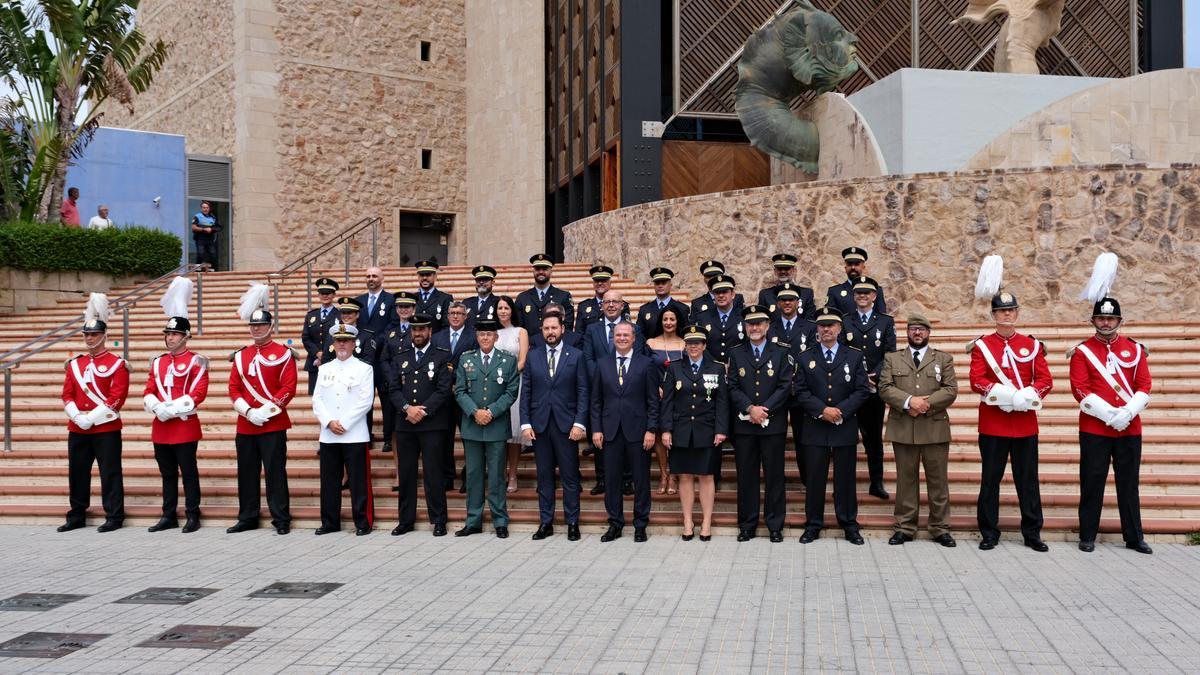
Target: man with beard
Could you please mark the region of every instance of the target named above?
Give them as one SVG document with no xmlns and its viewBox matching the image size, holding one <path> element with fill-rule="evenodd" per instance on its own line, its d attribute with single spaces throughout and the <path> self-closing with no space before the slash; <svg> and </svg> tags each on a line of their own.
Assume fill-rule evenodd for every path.
<svg viewBox="0 0 1200 675">
<path fill-rule="evenodd" d="M 700 271 L 710 291 L 693 299 L 690 306 L 689 315 L 693 316 L 714 309 L 717 303 L 716 298 L 712 290 L 712 278 L 719 275 L 727 276 L 725 266 L 718 260 L 706 260 L 700 264 Z M 741 293 L 734 293 L 731 300 L 733 311 L 740 316 L 740 312 L 744 305 L 744 299 Z"/>
<path fill-rule="evenodd" d="M 430 345 L 432 318 L 415 314 L 410 322 L 412 337 L 411 346 L 393 357 L 388 375 L 387 390 L 397 411 L 397 458 L 399 522 L 391 535 L 399 536 L 414 530 L 416 515 L 418 455 L 424 467 L 423 482 L 428 515 L 435 538 L 446 535 L 447 511 L 443 464 L 454 373 L 449 350 Z"/>
<path fill-rule="evenodd" d="M 1021 530 L 1025 546 L 1039 552 L 1047 551 L 1048 547 L 1039 536 L 1043 521 L 1038 475 L 1038 425 L 1037 412 L 1042 406 L 1042 399 L 1052 390 L 1053 380 L 1046 361 L 1044 344 L 1032 337 L 1018 333 L 1015 326 L 1019 315 L 1019 304 L 1014 294 L 1001 290 L 992 297 L 991 305 L 996 331 L 976 339 L 969 345 L 971 361 L 969 377 L 972 390 L 980 395 L 978 423 L 982 473 L 977 509 L 977 518 L 982 539 L 979 545 L 980 550 L 993 550 L 999 541 L 999 489 L 1010 455 L 1012 460 L 1012 473 L 1021 512 Z"/>
<path fill-rule="evenodd" d="M 367 292 L 354 299 L 360 308 L 356 326 L 359 332 L 359 344 L 369 338 L 385 335 L 394 318 L 393 307 L 395 303 L 395 295 L 383 289 L 384 277 L 380 267 L 371 267 L 366 270 Z M 375 385 L 378 397 L 383 398 L 387 396 L 385 376 L 378 363 L 374 363 Z M 374 442 L 374 413 L 373 408 L 368 414 L 368 428 L 370 435 L 369 443 Z M 327 356 L 332 356 L 332 349 L 326 351 Z"/>
<path fill-rule="evenodd" d="M 884 404 L 876 392 L 879 371 L 885 355 L 896 350 L 895 324 L 891 316 L 874 310 L 874 306 L 877 295 L 877 287 L 869 281 L 858 281 L 853 288 L 855 310 L 843 317 L 844 327 L 842 334 L 843 342 L 862 351 L 865 357 L 871 394 L 856 415 L 868 464 L 870 483 L 869 494 L 886 501 L 890 497 L 883 485 L 883 440 Z"/>
<path fill-rule="evenodd" d="M 1079 506 L 1080 533 L 1079 550 L 1086 552 L 1094 551 L 1110 462 L 1115 472 L 1117 504 L 1125 547 L 1144 554 L 1152 554 L 1152 548 L 1145 542 L 1141 525 L 1139 498 L 1139 473 L 1142 443 L 1142 427 L 1140 415 L 1150 401 L 1151 380 L 1145 347 L 1118 333 L 1123 320 L 1118 300 L 1105 296 L 1094 302 L 1092 321 L 1096 334 L 1074 348 L 1070 356 L 1070 378 L 1073 394 L 1080 403 L 1081 412 L 1079 418 L 1081 496 Z"/>
<path fill-rule="evenodd" d="M 432 329 L 435 335 L 445 325 L 448 309 L 453 300 L 453 296 L 437 289 L 436 282 L 439 266 L 436 260 L 420 260 L 415 265 L 417 271 L 419 287 L 415 294 L 417 298 L 415 313 L 421 314 L 431 317 L 433 322 Z"/>
<path fill-rule="evenodd" d="M 877 281 L 865 275 L 866 263 L 868 256 L 866 250 L 856 247 L 850 247 L 843 250 L 842 254 L 847 280 L 840 284 L 829 287 L 827 294 L 826 305 L 836 309 L 845 316 L 849 316 L 856 308 L 853 296 L 853 285 L 861 281 L 866 281 L 875 285 L 877 292 L 873 307 L 875 312 L 886 313 L 886 304 L 882 287 Z"/>
<path fill-rule="evenodd" d="M 664 267 L 656 267 L 650 270 L 650 275 L 655 293 L 655 299 L 642 305 L 639 309 L 636 321 L 638 327 L 644 339 L 651 339 L 659 336 L 659 318 L 663 311 L 669 307 L 675 310 L 678 315 L 678 326 L 677 330 L 682 331 L 687 324 L 690 311 L 689 306 L 671 297 L 674 273 L 671 269 Z"/>
<path fill-rule="evenodd" d="M 467 322 L 472 325 L 476 319 L 495 319 L 495 308 L 498 297 L 493 292 L 494 281 L 497 276 L 496 268 L 486 265 L 478 265 L 471 270 L 476 289 L 476 295 L 462 301 L 468 312 Z"/>
<path fill-rule="evenodd" d="M 520 323 L 530 334 L 539 333 L 544 309 L 549 303 L 560 304 L 564 309 L 563 322 L 566 330 L 572 330 L 574 326 L 574 309 L 570 293 L 551 284 L 551 274 L 554 264 L 545 254 L 536 254 L 529 259 L 534 271 L 534 286 L 520 293 L 516 298 L 517 310 L 521 318 Z"/>
<path fill-rule="evenodd" d="M 768 336 L 771 341 L 785 347 L 794 360 L 798 363 L 801 354 L 817 341 L 817 324 L 799 314 L 800 296 L 799 288 L 790 282 L 785 281 L 776 287 L 775 298 L 777 305 L 777 312 L 770 325 Z M 806 414 L 793 397 L 790 401 L 789 417 L 797 466 L 799 471 L 801 485 L 806 485 L 806 468 L 800 442 L 804 420 Z"/>
<path fill-rule="evenodd" d="M 957 384 L 952 356 L 929 346 L 930 323 L 923 315 L 913 314 L 907 318 L 907 348 L 886 354 L 879 375 L 879 397 L 891 407 L 887 428 L 887 437 L 893 444 L 897 473 L 895 515 L 897 529 L 889 540 L 890 545 L 900 545 L 913 540 L 917 531 L 919 514 L 920 470 L 924 467 L 929 503 L 928 530 L 934 542 L 946 547 L 956 546 L 950 531 L 948 473 L 948 456 L 951 433 L 948 409 L 957 397 Z"/>
<path fill-rule="evenodd" d="M 693 323 L 704 328 L 708 336 L 707 350 L 710 357 L 721 363 L 727 363 L 730 350 L 745 340 L 744 327 L 736 301 L 740 294 L 735 295 L 736 280 L 730 276 L 719 274 L 708 278 L 708 284 L 713 305 L 701 304 L 706 308 L 693 316 Z"/>
<path fill-rule="evenodd" d="M 589 274 L 593 283 L 594 296 L 580 302 L 577 308 L 576 315 L 575 332 L 586 336 L 590 325 L 597 322 L 601 319 L 603 306 L 603 299 L 605 295 L 611 288 L 611 280 L 614 272 L 611 267 L 604 265 L 595 265 L 589 269 Z M 629 308 L 625 302 L 620 312 L 624 316 L 628 316 Z"/>
<path fill-rule="evenodd" d="M 779 310 L 777 303 L 777 293 L 787 284 L 798 293 L 797 308 L 798 313 L 806 319 L 811 319 L 815 314 L 816 309 L 813 290 L 808 287 L 800 285 L 795 281 L 795 270 L 798 260 L 795 255 L 784 253 L 772 256 L 773 268 L 777 283 L 771 287 L 760 290 L 757 304 L 767 306 L 772 316 L 776 316 Z"/>
</svg>

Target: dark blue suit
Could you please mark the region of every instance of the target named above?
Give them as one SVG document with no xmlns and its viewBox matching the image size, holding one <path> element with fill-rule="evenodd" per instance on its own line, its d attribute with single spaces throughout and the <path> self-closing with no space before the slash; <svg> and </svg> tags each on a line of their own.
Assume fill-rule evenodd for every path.
<svg viewBox="0 0 1200 675">
<path fill-rule="evenodd" d="M 593 368 L 598 359 L 613 355 L 613 349 L 608 340 L 608 319 L 602 315 L 600 319 L 595 321 L 588 326 L 586 334 L 574 334 L 580 336 L 582 348 L 589 368 Z M 606 484 L 607 473 L 604 450 L 592 447 L 596 475 L 598 484 Z M 634 326 L 635 334 L 634 353 L 650 355 L 645 345 L 644 339 L 636 325 L 626 319 L 622 316 L 617 323 L 630 323 Z M 622 476 L 623 482 L 628 482 L 631 478 L 631 467 L 627 466 Z"/>
<path fill-rule="evenodd" d="M 450 337 L 451 329 L 448 325 L 435 333 L 431 336 L 430 344 L 451 352 L 450 361 L 457 370 L 461 355 L 467 351 L 477 349 L 478 345 L 475 336 L 475 328 L 469 323 L 465 323 L 460 330 L 460 337 L 452 351 Z M 447 490 L 451 489 L 456 472 L 454 454 L 455 436 L 461 417 L 461 410 L 451 395 L 448 405 L 450 412 L 450 420 L 443 459 L 443 475 Z M 462 478 L 465 484 L 465 461 Z"/>
<path fill-rule="evenodd" d="M 365 293 L 355 298 L 362 308 L 355 324 L 360 333 L 360 338 L 365 338 L 364 331 L 368 331 L 375 336 L 384 336 L 393 322 L 398 321 L 395 311 L 395 295 L 382 289 L 378 296 L 375 307 L 369 309 L 369 294 Z M 386 376 L 378 359 L 373 364 L 377 399 L 382 401 L 387 399 Z M 368 411 L 368 428 L 370 439 L 374 439 L 373 427 L 374 417 L 374 407 Z M 391 437 L 384 437 L 384 444 L 391 444 Z M 390 418 L 394 413 L 385 409 L 385 415 Z"/>
<path fill-rule="evenodd" d="M 603 433 L 606 474 L 612 476 L 623 475 L 626 465 L 631 466 L 634 485 L 634 528 L 646 528 L 650 509 L 649 453 L 643 447 L 643 437 L 647 431 L 658 431 L 659 403 L 658 389 L 661 382 L 661 370 L 650 357 L 632 350 L 623 378 L 619 377 L 617 356 L 609 355 L 598 358 L 593 365 L 590 407 L 591 428 L 593 433 Z M 605 505 L 610 526 L 620 529 L 624 527 L 623 494 L 614 487 L 605 491 Z"/>
<path fill-rule="evenodd" d="M 527 425 L 535 432 L 533 447 L 537 469 L 537 489 L 541 524 L 552 524 L 555 510 L 555 488 L 554 471 L 557 466 L 563 486 L 564 517 L 568 524 L 578 524 L 581 494 L 578 443 L 569 439 L 571 428 L 578 423 L 586 433 L 589 414 L 589 368 L 580 349 L 560 344 L 556 348 L 556 365 L 554 377 L 549 374 L 548 347 L 544 345 L 528 352 L 524 369 L 521 374 L 520 421 L 522 429 Z"/>
</svg>

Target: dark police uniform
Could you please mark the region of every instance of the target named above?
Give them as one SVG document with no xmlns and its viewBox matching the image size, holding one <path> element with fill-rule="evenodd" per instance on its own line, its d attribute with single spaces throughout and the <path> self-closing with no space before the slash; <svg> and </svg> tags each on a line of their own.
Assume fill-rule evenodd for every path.
<svg viewBox="0 0 1200 675">
<path fill-rule="evenodd" d="M 636 323 L 645 339 L 650 339 L 659 336 L 658 323 L 661 313 L 668 307 L 674 310 L 680 318 L 676 330 L 678 334 L 682 332 L 684 326 L 688 325 L 688 321 L 690 314 L 690 307 L 672 297 L 664 306 L 660 306 L 657 298 L 644 304 L 639 308 Z"/>
<path fill-rule="evenodd" d="M 783 317 L 777 316 L 772 320 L 768 333 L 768 340 L 786 348 L 795 361 L 799 363 L 800 355 L 811 345 L 817 342 L 816 325 L 812 320 L 802 318 L 799 314 L 791 320 L 791 326 L 786 325 Z M 805 414 L 793 397 L 789 402 L 789 424 L 792 431 L 793 447 L 801 484 L 806 484 L 806 469 L 800 440 Z"/>
<path fill-rule="evenodd" d="M 851 315 L 857 311 L 853 296 L 853 287 L 856 282 L 848 278 L 846 281 L 828 288 L 826 302 L 827 306 L 834 308 L 847 317 L 848 323 Z M 862 280 L 874 284 L 877 290 L 877 296 L 873 308 L 873 312 L 882 313 L 886 312 L 886 305 L 883 288 L 878 282 L 870 277 L 862 277 Z"/>
<path fill-rule="evenodd" d="M 308 375 L 308 393 L 313 394 L 317 381 L 317 371 L 321 363 L 328 362 L 332 350 L 327 348 L 331 347 L 331 339 L 328 332 L 340 319 L 340 313 L 336 306 L 330 306 L 322 317 L 322 313 L 325 308 L 321 307 L 314 308 L 306 314 L 302 331 L 301 340 L 306 352 L 304 368 Z M 317 354 L 326 354 L 319 364 L 317 360 Z"/>
<path fill-rule="evenodd" d="M 418 289 L 412 293 L 417 298 L 415 313 L 429 316 L 432 321 L 431 326 L 434 334 L 447 325 L 447 315 L 449 306 L 453 301 L 453 296 L 439 290 L 435 287 L 423 301 L 422 296 L 422 291 Z"/>
<path fill-rule="evenodd" d="M 699 314 L 694 317 L 692 322 L 705 330 L 709 337 L 706 350 L 706 354 L 711 358 L 723 363 L 728 363 L 729 354 L 733 347 L 745 341 L 745 330 L 739 313 L 731 309 L 724 326 L 722 326 L 719 313 L 714 307 L 709 310 Z"/>
<path fill-rule="evenodd" d="M 713 443 L 716 434 L 729 436 L 729 390 L 724 365 L 706 356 L 702 357 L 699 372 L 694 371 L 689 357 L 685 354 L 684 358 L 673 361 L 667 367 L 662 386 L 663 394 L 660 418 L 660 431 L 673 433 L 670 451 L 670 469 L 672 474 L 714 475 L 720 466 L 720 448 Z"/>
<path fill-rule="evenodd" d="M 707 260 L 702 262 L 699 268 L 707 286 L 711 289 L 711 278 L 718 275 L 726 275 L 725 267 L 721 262 L 714 260 Z M 715 308 L 716 304 L 711 292 L 702 294 L 691 301 L 690 308 L 690 314 L 695 315 Z M 739 315 L 744 307 L 744 298 L 741 293 L 734 293 L 733 311 Z M 693 320 L 693 324 L 698 323 Z"/>
<path fill-rule="evenodd" d="M 753 345 L 748 341 L 733 348 L 729 355 L 728 381 L 730 389 L 731 415 L 735 415 L 732 425 L 737 471 L 739 541 L 753 536 L 759 521 L 760 465 L 766 485 L 763 514 L 769 531 L 774 535 L 782 530 L 786 511 L 784 479 L 784 456 L 787 427 L 787 406 L 791 395 L 795 366 L 794 361 L 785 348 L 767 340 L 762 344 L 760 357 L 756 359 Z M 764 406 L 770 411 L 766 428 L 742 419 L 752 406 Z"/>
<path fill-rule="evenodd" d="M 392 534 L 401 534 L 412 529 L 416 516 L 417 484 L 417 457 L 422 456 L 424 485 L 428 515 L 436 536 L 444 535 L 447 518 L 446 494 L 443 481 L 443 456 L 446 430 L 449 426 L 449 414 L 454 376 L 450 352 L 427 343 L 422 358 L 417 358 L 417 349 L 412 345 L 392 356 L 388 379 L 388 394 L 397 412 L 396 423 L 397 439 L 396 456 L 399 484 L 399 524 Z M 408 422 L 406 415 L 409 405 L 425 405 L 428 415 L 416 424 Z"/>
<path fill-rule="evenodd" d="M 839 339 L 842 343 L 862 351 L 866 361 L 868 376 L 874 379 L 869 397 L 859 410 L 857 416 L 859 429 L 867 458 L 872 494 L 883 499 L 887 499 L 887 493 L 883 486 L 883 430 L 885 406 L 876 390 L 878 374 L 886 354 L 896 350 L 896 335 L 894 318 L 888 315 L 873 310 L 865 325 L 861 320 L 861 315 L 857 308 L 843 316 L 844 327 Z"/>
<path fill-rule="evenodd" d="M 553 303 L 563 306 L 564 310 L 563 322 L 565 331 L 571 331 L 574 325 L 574 306 L 569 292 L 549 284 L 543 296 L 539 296 L 538 288 L 533 287 L 522 292 L 516 297 L 517 311 L 521 318 L 521 325 L 531 333 L 540 333 L 542 318 L 542 313 L 547 305 Z"/>
<path fill-rule="evenodd" d="M 817 343 L 802 354 L 797 366 L 794 393 L 798 402 L 808 416 L 803 425 L 801 440 L 807 468 L 805 534 L 815 538 L 823 527 L 826 489 L 831 453 L 834 461 L 834 499 L 837 522 L 846 532 L 847 538 L 858 537 L 856 479 L 855 471 L 858 430 L 856 413 L 870 394 L 863 355 L 859 350 L 839 344 L 832 362 L 827 362 L 822 344 Z M 843 416 L 841 424 L 833 424 L 819 417 L 826 406 L 839 408 Z"/>
</svg>

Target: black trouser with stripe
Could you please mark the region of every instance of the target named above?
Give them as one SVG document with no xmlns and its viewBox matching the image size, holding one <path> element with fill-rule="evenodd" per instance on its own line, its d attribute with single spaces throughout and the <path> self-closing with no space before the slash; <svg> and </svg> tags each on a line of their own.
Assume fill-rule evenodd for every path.
<svg viewBox="0 0 1200 675">
<path fill-rule="evenodd" d="M 319 443 L 320 482 L 320 512 L 322 528 L 337 530 L 341 528 L 342 480 L 343 474 L 347 475 L 350 487 L 352 516 L 357 530 L 370 528 L 367 464 L 366 443 Z"/>
<path fill-rule="evenodd" d="M 1141 525 L 1139 497 L 1139 476 L 1142 447 L 1142 435 L 1113 437 L 1080 432 L 1080 472 L 1081 492 L 1079 508 L 1080 541 L 1094 541 L 1098 533 L 1104 494 L 1110 463 L 1115 474 L 1117 504 L 1124 542 L 1134 544 L 1140 542 L 1144 537 Z"/>
<path fill-rule="evenodd" d="M 833 461 L 834 506 L 837 523 L 847 533 L 856 533 L 861 529 L 857 520 L 857 495 L 856 472 L 857 446 L 820 446 L 804 445 L 807 477 L 805 507 L 806 518 L 805 529 L 809 531 L 820 531 L 823 526 L 830 457 Z"/>
<path fill-rule="evenodd" d="M 1019 502 L 1021 518 L 1020 528 L 1023 536 L 1028 539 L 1040 538 L 1043 518 L 1038 477 L 1038 436 L 1016 437 L 1003 437 L 979 434 L 979 442 L 982 465 L 982 476 L 977 506 L 977 520 L 981 535 L 985 540 L 994 541 L 999 539 L 1001 532 L 999 528 L 999 489 L 1010 455 L 1012 462 L 1012 474 Z"/>
<path fill-rule="evenodd" d="M 235 439 L 238 473 L 239 522 L 258 524 L 261 510 L 261 495 L 259 485 L 260 470 L 265 476 L 267 502 L 274 526 L 291 525 L 289 492 L 286 471 L 287 434 L 285 430 L 257 434 L 236 434 Z"/>
<path fill-rule="evenodd" d="M 122 469 L 121 464 L 122 438 L 120 430 L 91 434 L 68 432 L 68 472 L 70 509 L 66 517 L 67 523 L 83 523 L 86 519 L 86 512 L 90 504 L 91 468 L 94 462 L 98 464 L 101 484 L 102 502 L 107 521 L 122 523 L 124 518 Z"/>
<path fill-rule="evenodd" d="M 163 505 L 162 510 L 164 518 L 177 519 L 179 478 L 181 474 L 185 496 L 185 516 L 190 519 L 199 519 L 201 495 L 197 462 L 197 452 L 198 440 L 186 443 L 172 444 L 154 443 L 154 452 L 162 480 Z"/>
<path fill-rule="evenodd" d="M 807 489 L 807 471 L 805 455 L 801 441 L 805 414 L 803 408 L 797 407 L 789 409 L 789 420 L 792 433 L 793 445 L 797 467 L 799 471 L 800 479 L 801 484 Z"/>
<path fill-rule="evenodd" d="M 765 487 L 765 497 L 763 505 L 763 517 L 769 530 L 773 532 L 783 528 L 786 511 L 786 498 L 784 481 L 786 433 L 765 435 L 740 434 L 733 437 L 737 475 L 737 517 L 739 530 L 754 532 L 759 524 L 760 494 L 760 467 Z"/>
</svg>

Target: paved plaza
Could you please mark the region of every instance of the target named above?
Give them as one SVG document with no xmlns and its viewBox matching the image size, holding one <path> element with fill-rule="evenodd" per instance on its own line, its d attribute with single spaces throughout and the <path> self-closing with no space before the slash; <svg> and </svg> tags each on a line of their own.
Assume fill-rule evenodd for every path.
<svg viewBox="0 0 1200 675">
<path fill-rule="evenodd" d="M 0 672 L 200 672 L 589 672 L 618 673 L 859 671 L 864 672 L 1200 672 L 1200 547 L 1159 543 L 1149 558 L 1107 543 L 1088 556 L 1065 542 L 1052 542 L 1049 554 L 1039 554 L 1006 539 L 995 552 L 979 552 L 969 538 L 950 550 L 922 540 L 894 548 L 878 537 L 857 548 L 832 535 L 804 547 L 793 538 L 774 546 L 764 538 L 741 544 L 725 535 L 706 543 L 653 534 L 645 545 L 626 537 L 603 545 L 595 532 L 569 543 L 563 531 L 545 542 L 533 542 L 526 531 L 500 541 L 489 533 L 462 539 L 420 531 L 396 538 L 381 530 L 363 538 L 347 533 L 316 537 L 307 529 L 280 536 L 267 529 L 229 536 L 214 522 L 196 534 L 147 533 L 140 526 L 102 535 L 90 529 L 61 534 L 46 526 L 0 526 L 4 565 L 0 596 L 0 650 L 25 633 L 83 633 L 85 640 L 56 637 L 69 653 L 57 658 L 0 657 Z M 235 627 L 216 631 L 229 645 L 182 646 L 189 638 L 181 625 Z M 162 587 L 202 588 L 181 599 L 189 605 L 147 604 L 143 591 Z M 31 593 L 79 596 L 51 609 L 6 600 Z M 294 598 L 263 590 L 277 582 L 326 583 Z"/>
</svg>

